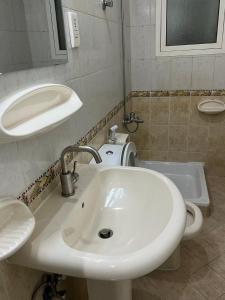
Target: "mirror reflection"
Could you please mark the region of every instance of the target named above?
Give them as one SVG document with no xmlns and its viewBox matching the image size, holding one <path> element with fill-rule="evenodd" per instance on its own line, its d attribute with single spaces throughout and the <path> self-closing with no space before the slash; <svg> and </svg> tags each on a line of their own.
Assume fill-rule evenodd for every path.
<svg viewBox="0 0 225 300">
<path fill-rule="evenodd" d="M 67 51 L 64 26 L 63 13 L 61 2 L 61 0 L 0 0 L 0 73 L 5 73 L 24 69 L 67 63 Z"/>
</svg>

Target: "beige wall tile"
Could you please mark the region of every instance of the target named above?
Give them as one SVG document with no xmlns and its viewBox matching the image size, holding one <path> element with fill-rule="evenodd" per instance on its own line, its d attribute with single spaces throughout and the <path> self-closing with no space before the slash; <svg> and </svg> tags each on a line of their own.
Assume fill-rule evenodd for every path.
<svg viewBox="0 0 225 300">
<path fill-rule="evenodd" d="M 196 126 L 190 125 L 188 131 L 188 151 L 193 152 L 197 152 L 206 151 L 208 148 L 208 127 L 204 126 Z"/>
<path fill-rule="evenodd" d="M 149 151 L 145 151 L 139 150 L 141 151 L 137 151 L 137 156 L 139 160 L 151 160 L 151 152 Z"/>
<path fill-rule="evenodd" d="M 207 155 L 207 163 L 206 161 L 207 171 L 208 175 L 215 176 L 225 176 L 225 156 L 223 152 L 215 151 L 209 151 Z"/>
<path fill-rule="evenodd" d="M 142 129 L 136 133 L 132 135 L 132 140 L 136 145 L 137 149 L 141 151 L 144 150 L 149 150 L 150 148 L 150 141 L 149 130 L 148 128 L 144 128 Z"/>
<path fill-rule="evenodd" d="M 165 151 L 168 150 L 168 135 L 169 131 L 168 126 L 164 125 L 151 125 L 150 130 L 150 144 L 152 149 L 155 150 Z"/>
<path fill-rule="evenodd" d="M 210 126 L 209 129 L 209 150 L 220 151 L 224 151 L 225 147 L 225 125 L 221 126 Z"/>
<path fill-rule="evenodd" d="M 150 106 L 151 102 L 150 99 L 152 98 L 146 97 L 135 97 L 133 98 L 132 99 L 132 111 L 136 112 L 137 113 L 143 112 L 148 113 L 150 112 Z"/>
<path fill-rule="evenodd" d="M 169 151 L 187 151 L 187 127 L 185 126 L 170 126 L 169 129 Z"/>
<path fill-rule="evenodd" d="M 140 131 L 144 128 L 148 128 L 149 130 L 150 118 L 150 114 L 147 112 L 141 112 L 137 113 L 138 117 L 144 121 L 144 123 L 140 123 L 139 126 Z"/>
<path fill-rule="evenodd" d="M 31 269 L 20 267 L 2 262 L 0 265 L 0 271 L 3 276 L 4 277 L 2 277 L 5 289 L 7 291 L 8 297 L 9 300 L 21 300 L 30 299 L 34 288 L 39 281 L 41 277 L 42 273 Z"/>
<path fill-rule="evenodd" d="M 153 98 L 151 99 L 150 114 L 150 120 L 152 124 L 168 124 L 169 118 L 169 98 Z"/>
<path fill-rule="evenodd" d="M 190 162 L 206 162 L 207 158 L 207 153 L 205 152 L 188 152 L 188 159 L 186 159 Z"/>
<path fill-rule="evenodd" d="M 187 152 L 177 151 L 169 151 L 168 154 L 168 161 L 175 162 L 187 162 L 188 160 L 188 154 Z"/>
<path fill-rule="evenodd" d="M 190 97 L 172 97 L 170 100 L 170 117 L 169 122 L 172 124 L 187 124 L 189 120 L 190 104 Z"/>
<path fill-rule="evenodd" d="M 162 151 L 152 150 L 151 153 L 150 159 L 156 161 L 168 161 L 168 152 L 166 151 Z"/>
<path fill-rule="evenodd" d="M 3 283 L 4 277 L 4 273 L 3 275 L 0 271 L 0 299 L 5 300 L 9 300 L 7 293 L 7 291 Z"/>
</svg>

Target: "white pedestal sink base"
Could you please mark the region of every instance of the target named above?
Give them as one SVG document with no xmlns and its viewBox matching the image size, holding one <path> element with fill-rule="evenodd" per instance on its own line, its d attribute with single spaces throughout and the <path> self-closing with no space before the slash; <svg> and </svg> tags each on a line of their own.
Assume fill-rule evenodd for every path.
<svg viewBox="0 0 225 300">
<path fill-rule="evenodd" d="M 88 292 L 89 300 L 101 300 L 105 299 L 110 300 L 132 300 L 132 285 L 131 280 L 121 281 L 115 281 L 117 282 L 111 281 L 105 281 L 91 280 L 87 280 Z"/>
</svg>

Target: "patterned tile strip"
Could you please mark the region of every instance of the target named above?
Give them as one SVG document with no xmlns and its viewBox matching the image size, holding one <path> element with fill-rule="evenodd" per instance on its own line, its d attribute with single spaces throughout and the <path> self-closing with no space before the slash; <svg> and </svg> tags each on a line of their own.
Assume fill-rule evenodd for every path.
<svg viewBox="0 0 225 300">
<path fill-rule="evenodd" d="M 133 91 L 130 93 L 130 97 L 162 97 L 175 96 L 173 97 L 180 96 L 225 96 L 225 90 L 172 90 L 168 91 L 164 90 L 166 91 Z"/>
</svg>

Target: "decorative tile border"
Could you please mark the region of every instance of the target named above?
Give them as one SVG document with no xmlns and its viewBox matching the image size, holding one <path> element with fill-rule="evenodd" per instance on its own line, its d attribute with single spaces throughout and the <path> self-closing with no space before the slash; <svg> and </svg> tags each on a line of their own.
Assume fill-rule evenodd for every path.
<svg viewBox="0 0 225 300">
<path fill-rule="evenodd" d="M 172 90 L 168 91 L 133 91 L 130 93 L 130 97 L 166 97 L 175 96 L 173 97 L 180 96 L 225 96 L 225 90 Z"/>
<path fill-rule="evenodd" d="M 58 160 L 55 162 L 37 179 L 21 194 L 19 195 L 17 199 L 24 202 L 27 206 L 30 206 L 35 199 L 44 191 L 46 190 L 46 189 L 55 178 L 60 174 L 61 168 L 60 160 Z M 122 101 L 117 105 L 101 120 L 83 137 L 78 141 L 79 146 L 80 145 L 85 145 L 91 142 L 96 136 L 110 121 L 121 109 L 124 105 L 124 101 Z M 67 164 L 71 163 L 73 159 L 73 155 L 68 155 L 67 160 Z"/>
</svg>

